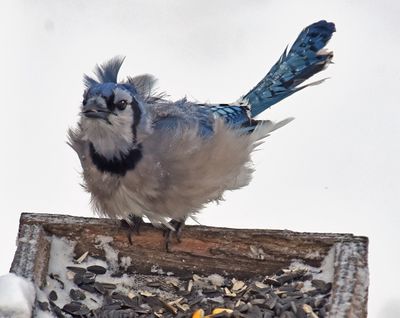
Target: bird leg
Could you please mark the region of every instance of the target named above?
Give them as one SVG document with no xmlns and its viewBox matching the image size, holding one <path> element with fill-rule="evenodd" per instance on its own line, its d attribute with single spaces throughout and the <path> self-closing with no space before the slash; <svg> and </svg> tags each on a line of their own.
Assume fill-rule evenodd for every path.
<svg viewBox="0 0 400 318">
<path fill-rule="evenodd" d="M 138 235 L 140 235 L 140 228 L 141 226 L 144 222 L 142 217 L 131 214 L 130 213 L 127 220 L 125 219 L 121 220 L 122 226 L 128 228 L 128 239 L 131 245 L 133 244 L 132 236 L 135 234 Z"/>
<path fill-rule="evenodd" d="M 179 221 L 173 219 L 169 221 L 169 225 L 171 225 L 174 230 L 170 228 L 166 228 L 164 232 L 165 242 L 165 248 L 167 252 L 171 252 L 170 247 L 172 236 L 174 233 L 178 243 L 182 242 L 181 241 L 182 230 L 185 224 L 185 220 Z"/>
</svg>

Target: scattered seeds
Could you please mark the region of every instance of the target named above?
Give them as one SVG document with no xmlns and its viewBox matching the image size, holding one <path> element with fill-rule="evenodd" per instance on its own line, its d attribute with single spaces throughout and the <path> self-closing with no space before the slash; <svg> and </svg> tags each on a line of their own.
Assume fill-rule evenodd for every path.
<svg viewBox="0 0 400 318">
<path fill-rule="evenodd" d="M 117 268 L 108 269 L 104 266 L 93 265 L 86 268 L 77 266 L 67 266 L 65 274 L 69 284 L 74 283 L 76 286 L 68 291 L 61 293 L 65 283 L 59 277 L 63 275 L 49 274 L 50 278 L 57 281 L 60 288 L 50 291 L 48 295 L 49 302 L 37 302 L 38 309 L 45 311 L 51 311 L 55 317 L 74 317 L 91 318 L 96 317 L 119 318 L 148 318 L 154 317 L 177 318 L 191 317 L 196 318 L 220 318 L 224 317 L 237 318 L 319 318 L 327 317 L 329 313 L 329 296 L 333 285 L 320 279 L 314 279 L 311 273 L 304 269 L 281 269 L 276 274 L 260 278 L 241 280 L 215 274 L 207 276 L 194 275 L 183 277 L 167 275 L 159 266 L 155 275 L 147 275 L 137 274 L 133 268 L 132 273 L 122 272 Z M 114 277 L 122 277 L 123 275 L 134 276 L 139 285 L 127 286 L 124 280 Z M 85 254 L 78 259 L 84 259 L 89 255 Z M 100 280 L 98 280 L 98 275 L 105 275 Z M 108 280 L 107 277 L 112 277 L 112 281 Z"/>
</svg>

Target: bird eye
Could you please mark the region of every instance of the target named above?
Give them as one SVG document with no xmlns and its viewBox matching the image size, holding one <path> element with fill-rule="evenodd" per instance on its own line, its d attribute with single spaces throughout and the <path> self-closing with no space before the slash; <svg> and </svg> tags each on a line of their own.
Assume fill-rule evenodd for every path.
<svg viewBox="0 0 400 318">
<path fill-rule="evenodd" d="M 126 100 L 122 100 L 120 101 L 116 104 L 116 105 L 119 110 L 123 110 L 125 109 L 127 105 L 127 101 Z"/>
</svg>

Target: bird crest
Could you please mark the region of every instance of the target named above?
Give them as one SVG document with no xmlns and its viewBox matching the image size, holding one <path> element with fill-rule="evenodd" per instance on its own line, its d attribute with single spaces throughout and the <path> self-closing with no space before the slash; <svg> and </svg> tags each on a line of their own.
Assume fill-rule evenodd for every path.
<svg viewBox="0 0 400 318">
<path fill-rule="evenodd" d="M 94 85 L 98 84 L 107 83 L 117 83 L 118 75 L 120 69 L 124 61 L 125 57 L 117 56 L 100 65 L 96 65 L 94 72 L 96 78 L 91 77 L 85 74 L 84 77 L 84 83 L 87 88 L 89 88 Z"/>
<path fill-rule="evenodd" d="M 131 86 L 131 90 L 140 95 L 143 100 L 149 103 L 152 103 L 166 101 L 166 93 L 157 89 L 156 86 L 157 79 L 153 76 L 149 74 L 143 74 L 133 77 L 128 77 L 126 81 L 122 81 L 122 85 L 128 84 Z M 89 90 L 92 86 L 107 83 L 118 83 L 118 73 L 125 59 L 123 56 L 116 56 L 108 61 L 96 66 L 94 70 L 95 78 L 85 74 L 83 79 L 85 87 Z"/>
</svg>

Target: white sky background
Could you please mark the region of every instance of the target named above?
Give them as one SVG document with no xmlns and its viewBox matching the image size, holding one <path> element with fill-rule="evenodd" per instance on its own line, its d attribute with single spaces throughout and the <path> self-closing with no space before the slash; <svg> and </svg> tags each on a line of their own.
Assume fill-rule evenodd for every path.
<svg viewBox="0 0 400 318">
<path fill-rule="evenodd" d="M 88 196 L 79 185 L 80 166 L 77 157 L 66 144 L 66 130 L 76 122 L 83 91 L 82 74 L 91 72 L 95 64 L 119 54 L 127 57 L 120 74 L 124 76 L 151 73 L 160 78 L 159 86 L 175 100 L 184 96 L 204 102 L 232 102 L 245 93 L 259 81 L 276 61 L 288 43 L 292 43 L 303 27 L 322 19 L 336 22 L 337 30 L 328 46 L 335 51 L 334 64 L 316 78 L 328 77 L 332 78 L 319 86 L 306 89 L 281 102 L 259 117 L 278 120 L 294 115 L 296 120 L 273 134 L 254 157 L 257 170 L 250 187 L 226 194 L 226 203 L 210 206 L 199 215 L 200 222 L 205 225 L 248 228 L 266 228 L 321 232 L 347 232 L 370 237 L 370 286 L 369 303 L 370 317 L 400 317 L 399 265 L 400 221 L 400 105 L 398 98 L 400 83 L 400 3 L 395 1 L 266 1 L 95 1 L 2 1 L 0 5 L 1 74 L 0 79 L 1 105 L 0 143 L 3 149 L 0 156 L 0 173 L 1 249 L 0 274 L 7 273 L 13 257 L 20 213 L 26 211 L 92 216 Z"/>
</svg>

